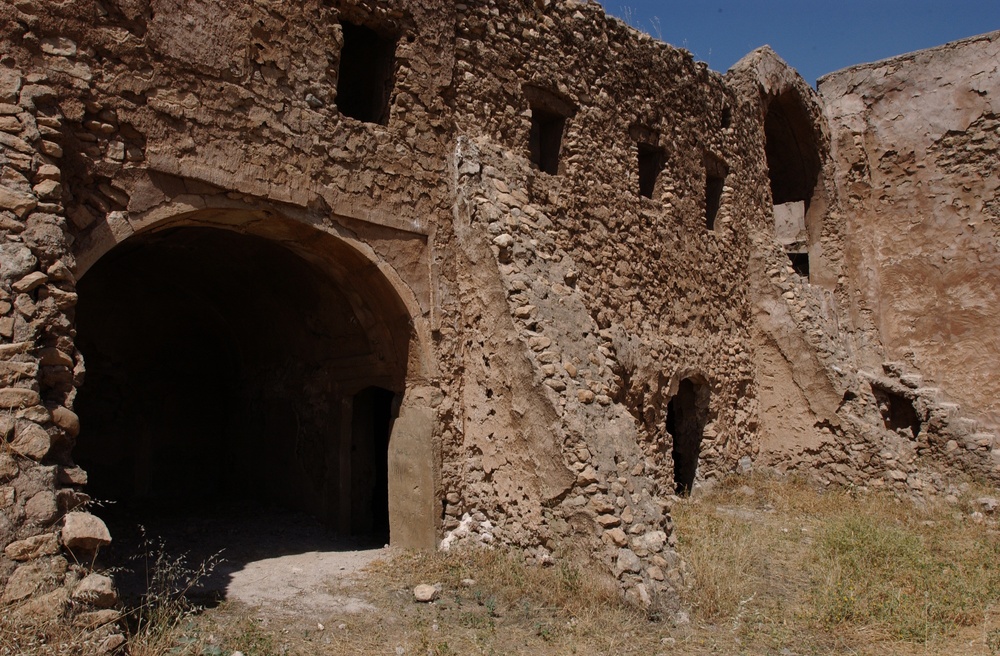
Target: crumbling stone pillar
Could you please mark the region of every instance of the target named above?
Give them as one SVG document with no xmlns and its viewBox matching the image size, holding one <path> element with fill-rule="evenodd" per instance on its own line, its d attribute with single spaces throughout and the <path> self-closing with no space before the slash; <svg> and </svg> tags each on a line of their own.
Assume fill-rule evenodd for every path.
<svg viewBox="0 0 1000 656">
<path fill-rule="evenodd" d="M 76 299 L 62 200 L 61 170 L 63 118 L 55 101 L 55 92 L 40 73 L 25 76 L 18 68 L 0 63 L 0 287 L 0 488 L 0 580 L 5 582 L 0 600 L 2 612 L 17 621 L 34 622 L 59 619 L 71 609 L 113 605 L 117 601 L 110 582 L 89 573 L 87 556 L 111 541 L 102 521 L 82 511 L 89 498 L 79 490 L 87 476 L 71 462 L 71 451 L 80 426 L 72 408 L 75 386 L 83 372 L 72 338 L 72 315 Z M 105 648 L 120 645 L 121 636 L 108 637 Z"/>
</svg>

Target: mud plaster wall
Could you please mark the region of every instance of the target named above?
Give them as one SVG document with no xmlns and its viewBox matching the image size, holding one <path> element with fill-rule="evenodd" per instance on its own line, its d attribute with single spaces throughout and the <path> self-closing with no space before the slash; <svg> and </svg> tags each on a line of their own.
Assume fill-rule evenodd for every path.
<svg viewBox="0 0 1000 656">
<path fill-rule="evenodd" d="M 1000 450 L 996 449 L 996 437 L 976 407 L 966 408 L 954 402 L 933 381 L 925 381 L 915 363 L 897 360 L 883 348 L 879 331 L 880 309 L 858 301 L 858 289 L 869 277 L 867 269 L 854 267 L 851 260 L 868 238 L 851 233 L 850 203 L 858 199 L 840 184 L 849 166 L 832 154 L 841 126 L 822 114 L 824 101 L 770 50 L 764 47 L 741 60 L 726 75 L 727 84 L 760 115 L 759 130 L 775 107 L 786 109 L 786 118 L 803 123 L 818 151 L 819 177 L 805 218 L 811 271 L 807 277 L 796 272 L 775 237 L 773 224 L 757 222 L 750 234 L 751 252 L 749 272 L 754 312 L 751 340 L 757 376 L 760 430 L 757 462 L 784 470 L 800 470 L 829 483 L 892 487 L 902 494 L 919 496 L 947 492 L 967 474 L 996 481 L 1000 472 Z M 921 430 L 897 424 L 892 415 L 910 408 Z M 962 338 L 952 335 L 940 347 L 945 351 Z M 978 293 L 991 294 L 990 284 L 978 281 Z M 981 163 L 980 176 L 991 176 L 989 162 Z M 884 399 L 893 395 L 895 410 Z"/>
<path fill-rule="evenodd" d="M 903 361 L 922 372 L 927 384 L 941 387 L 949 397 L 994 426 L 1000 421 L 1000 381 L 994 364 L 1000 355 L 1000 298 L 1000 198 L 998 194 L 998 129 L 997 94 L 1000 89 L 1000 36 L 996 33 L 835 73 L 820 79 L 819 90 L 833 134 L 836 180 L 843 201 L 849 241 L 846 257 L 854 286 L 852 304 L 873 318 L 870 325 L 886 348 L 887 358 Z"/>
</svg>

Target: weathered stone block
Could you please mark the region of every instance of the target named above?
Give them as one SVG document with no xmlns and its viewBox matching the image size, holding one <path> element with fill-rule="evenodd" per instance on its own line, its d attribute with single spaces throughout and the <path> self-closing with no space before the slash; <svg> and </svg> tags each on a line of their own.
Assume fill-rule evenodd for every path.
<svg viewBox="0 0 1000 656">
<path fill-rule="evenodd" d="M 40 400 L 39 394 L 33 390 L 21 388 L 2 388 L 0 391 L 0 409 L 12 409 L 31 406 L 38 404 Z"/>
<path fill-rule="evenodd" d="M 118 602 L 118 597 L 112 581 L 108 576 L 92 573 L 86 577 L 73 589 L 72 596 L 74 600 L 91 604 L 99 608 L 110 608 Z"/>
<path fill-rule="evenodd" d="M 10 444 L 11 448 L 19 454 L 37 461 L 44 459 L 49 453 L 52 447 L 52 438 L 47 431 L 37 424 L 29 421 L 19 421 L 16 428 L 15 437 Z"/>
<path fill-rule="evenodd" d="M 14 457 L 7 453 L 0 453 L 0 483 L 5 483 L 11 480 L 17 476 L 19 472 L 19 467 Z M 5 434 L 2 438 L 6 438 Z"/>
<path fill-rule="evenodd" d="M 78 512 L 71 512 L 66 515 L 62 532 L 62 543 L 71 550 L 93 551 L 111 543 L 111 537 L 107 527 L 102 520 L 88 513 Z"/>
<path fill-rule="evenodd" d="M 47 533 L 11 543 L 4 550 L 5 555 L 13 560 L 21 562 L 35 559 L 43 556 L 59 554 L 59 545 L 56 533 Z"/>
<path fill-rule="evenodd" d="M 53 491 L 45 490 L 34 495 L 25 503 L 25 518 L 28 523 L 44 526 L 49 525 L 57 519 L 60 513 L 56 494 Z"/>
<path fill-rule="evenodd" d="M 60 584 L 67 570 L 67 563 L 65 559 L 60 557 L 56 557 L 24 564 L 18 567 L 11 576 L 0 599 L 1 604 L 12 604 L 26 599 L 47 586 Z"/>
<path fill-rule="evenodd" d="M 69 592 L 63 588 L 59 588 L 50 592 L 31 600 L 15 610 L 13 614 L 19 621 L 32 626 L 54 622 L 62 618 L 69 604 Z"/>
<path fill-rule="evenodd" d="M 638 556 L 633 552 L 626 548 L 619 549 L 615 567 L 616 575 L 620 577 L 624 573 L 636 573 L 640 572 L 642 568 L 642 564 Z"/>
<path fill-rule="evenodd" d="M 22 218 L 29 212 L 37 206 L 37 199 L 30 194 L 13 190 L 6 187 L 0 186 L 0 209 L 12 211 L 17 217 Z"/>
<path fill-rule="evenodd" d="M 82 628 L 92 629 L 111 624 L 117 622 L 121 617 L 121 612 L 111 609 L 105 609 L 103 610 L 89 611 L 81 613 L 75 616 L 73 622 L 74 626 Z"/>
</svg>

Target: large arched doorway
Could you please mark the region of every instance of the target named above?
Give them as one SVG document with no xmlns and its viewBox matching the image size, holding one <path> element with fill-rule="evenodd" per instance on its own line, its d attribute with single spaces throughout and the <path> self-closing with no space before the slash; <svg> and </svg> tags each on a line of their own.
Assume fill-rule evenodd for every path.
<svg viewBox="0 0 1000 656">
<path fill-rule="evenodd" d="M 819 176 L 821 164 L 816 135 L 811 121 L 797 92 L 793 90 L 787 90 L 770 100 L 764 122 L 766 159 L 774 209 L 774 219 L 776 236 L 788 255 L 792 267 L 805 278 L 810 279 L 810 266 L 816 264 L 814 249 L 819 242 L 819 221 L 815 221 L 814 194 Z"/>
<path fill-rule="evenodd" d="M 407 346 L 411 328 L 404 308 L 383 289 L 365 289 L 361 269 L 371 278 L 371 266 L 345 260 L 348 254 L 324 252 L 310 258 L 300 242 L 284 242 L 216 227 L 181 226 L 162 229 L 131 237 L 104 254 L 80 279 L 76 342 L 88 368 L 75 405 L 83 426 L 73 456 L 89 473 L 88 491 L 96 498 L 116 501 L 118 507 L 183 515 L 216 507 L 299 511 L 317 518 L 340 533 L 364 536 L 381 545 L 390 534 L 389 444 L 407 379 Z"/>
</svg>

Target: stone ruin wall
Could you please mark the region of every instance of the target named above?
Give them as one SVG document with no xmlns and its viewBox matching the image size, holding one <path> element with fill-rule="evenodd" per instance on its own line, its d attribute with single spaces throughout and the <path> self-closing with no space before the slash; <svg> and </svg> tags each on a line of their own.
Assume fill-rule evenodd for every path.
<svg viewBox="0 0 1000 656">
<path fill-rule="evenodd" d="M 566 5 L 542 12 L 532 8 L 514 12 L 492 5 L 460 14 L 456 51 L 457 192 L 456 235 L 490 268 L 489 301 L 481 306 L 504 324 L 514 321 L 503 338 L 515 340 L 517 360 L 527 357 L 529 379 L 510 379 L 511 366 L 495 336 L 472 343 L 465 365 L 467 394 L 473 399 L 462 429 L 462 448 L 453 459 L 474 482 L 444 528 L 469 509 L 483 511 L 494 525 L 530 525 L 534 512 L 542 514 L 544 548 L 560 552 L 570 535 L 592 536 L 594 555 L 613 566 L 624 586 L 644 602 L 681 578 L 673 554 L 656 552 L 673 537 L 667 513 L 674 485 L 666 423 L 667 405 L 684 377 L 706 382 L 711 394 L 700 467 L 704 472 L 729 471 L 740 458 L 752 456 L 755 409 L 752 365 L 747 348 L 746 236 L 756 189 L 751 182 L 760 172 L 752 123 L 718 76 L 679 51 L 670 50 L 604 16 L 596 5 Z M 549 91 L 567 114 L 557 175 L 543 173 L 530 166 L 528 148 L 533 99 L 531 88 Z M 545 422 L 537 430 L 557 438 L 561 453 L 555 476 L 539 468 L 541 491 L 523 477 L 519 453 L 545 453 L 524 443 L 527 425 L 517 417 L 525 393 L 544 396 Z M 713 231 L 705 226 L 706 157 L 724 162 L 728 173 Z M 664 166 L 649 199 L 640 195 L 637 166 L 639 143 L 663 150 Z"/>
<path fill-rule="evenodd" d="M 114 604 L 106 582 L 77 563 L 110 537 L 86 509 L 87 473 L 73 463 L 74 442 L 81 429 L 72 405 L 87 369 L 75 342 L 76 280 L 116 245 L 179 226 L 220 227 L 278 242 L 327 273 L 367 332 L 352 371 L 331 363 L 332 390 L 349 414 L 350 391 L 373 381 L 398 394 L 390 451 L 389 512 L 393 543 L 406 546 L 493 541 L 520 546 L 537 563 L 579 552 L 602 562 L 635 602 L 672 605 L 688 571 L 676 555 L 669 513 L 674 485 L 667 407 L 685 378 L 709 390 L 698 480 L 755 464 L 815 470 L 828 481 L 947 489 L 939 473 L 921 478 L 925 460 L 948 451 L 952 417 L 917 393 L 912 375 L 889 367 L 895 379 L 868 373 L 881 355 L 880 335 L 855 315 L 842 202 L 819 98 L 771 52 L 753 53 L 725 77 L 582 3 L 307 4 L 222 2 L 78 3 L 68 6 L 23 0 L 0 10 L 9 45 L 0 61 L 4 317 L 1 321 L 6 447 L 0 461 L 3 602 L 26 616 Z M 789 91 L 798 102 L 822 167 L 811 215 L 813 281 L 795 274 L 774 235 L 763 122 L 770 101 Z M 395 33 L 397 70 L 386 125 L 343 117 L 336 105 L 342 19 Z M 532 105 L 567 113 L 557 174 L 542 173 L 529 161 Z M 883 427 L 872 379 L 912 401 L 929 426 L 920 443 Z M 327 453 L 312 510 L 343 527 L 343 501 L 329 496 L 340 460 Z M 660 154 L 664 167 L 647 199 L 638 193 L 639 144 Z M 708 174 L 725 178 L 714 226 L 705 225 Z M 973 448 L 948 457 L 960 468 L 996 473 Z"/>
<path fill-rule="evenodd" d="M 922 374 L 924 387 L 939 387 L 945 397 L 982 421 L 984 431 L 994 431 L 1000 419 L 1000 382 L 994 364 L 1000 355 L 998 301 L 998 250 L 1000 246 L 998 185 L 998 131 L 996 98 L 1000 82 L 997 63 L 1000 38 L 994 33 L 830 74 L 820 80 L 819 89 L 834 136 L 835 183 L 842 202 L 849 247 L 844 251 L 852 287 L 851 308 L 860 331 L 875 335 L 867 341 L 885 346 L 884 358 L 899 363 L 902 368 Z M 859 358 L 875 370 L 882 354 L 859 348 Z"/>
<path fill-rule="evenodd" d="M 1000 451 L 995 449 L 994 428 L 984 405 L 953 403 L 962 393 L 976 395 L 961 377 L 935 376 L 930 360 L 919 362 L 891 347 L 892 337 L 885 337 L 888 296 L 873 298 L 874 280 L 896 262 L 885 257 L 898 243 L 898 253 L 933 253 L 935 248 L 947 251 L 933 226 L 912 230 L 898 226 L 876 251 L 871 236 L 893 221 L 912 224 L 919 213 L 888 211 L 878 214 L 859 209 L 890 203 L 891 191 L 921 182 L 898 179 L 879 188 L 878 200 L 871 187 L 858 183 L 869 171 L 858 144 L 887 149 L 884 123 L 906 116 L 936 115 L 959 125 L 977 125 L 983 112 L 989 118 L 988 99 L 997 89 L 993 63 L 994 34 L 887 62 L 890 69 L 915 57 L 934 64 L 895 78 L 895 88 L 908 98 L 920 98 L 924 89 L 937 88 L 971 102 L 917 101 L 879 115 L 860 113 L 856 90 L 873 106 L 882 101 L 883 87 L 866 92 L 863 81 L 879 80 L 870 73 L 882 64 L 865 65 L 825 77 L 816 94 L 766 48 L 748 55 L 727 74 L 728 82 L 750 99 L 759 89 L 759 112 L 765 115 L 789 93 L 804 100 L 805 112 L 786 116 L 810 124 L 819 156 L 819 175 L 805 219 L 811 272 L 805 277 L 788 266 L 779 235 L 769 229 L 755 236 L 750 272 L 754 294 L 753 350 L 760 396 L 760 464 L 809 472 L 827 483 L 885 487 L 916 496 L 953 493 L 966 476 L 995 484 L 1000 473 Z M 984 222 L 994 190 L 991 140 L 975 131 L 950 138 L 981 144 L 956 156 L 968 163 L 964 178 L 938 172 L 933 180 L 951 194 L 973 199 L 964 216 L 973 223 Z M 984 319 L 976 339 L 938 333 L 931 338 L 941 353 L 976 349 L 994 339 L 988 307 L 996 266 L 983 265 L 964 287 L 970 298 L 966 310 Z M 981 253 L 996 250 L 990 235 L 963 257 L 986 263 Z M 891 302 L 906 303 L 925 298 L 919 284 Z M 916 149 L 929 148 L 925 132 L 906 131 Z M 929 310 L 923 321 L 941 326 L 951 319 Z M 959 359 L 947 365 L 967 375 Z M 979 361 L 978 377 L 989 367 L 987 359 Z M 935 236 L 928 244 L 922 241 L 924 233 Z M 948 215 L 950 202 L 938 206 Z"/>
</svg>

